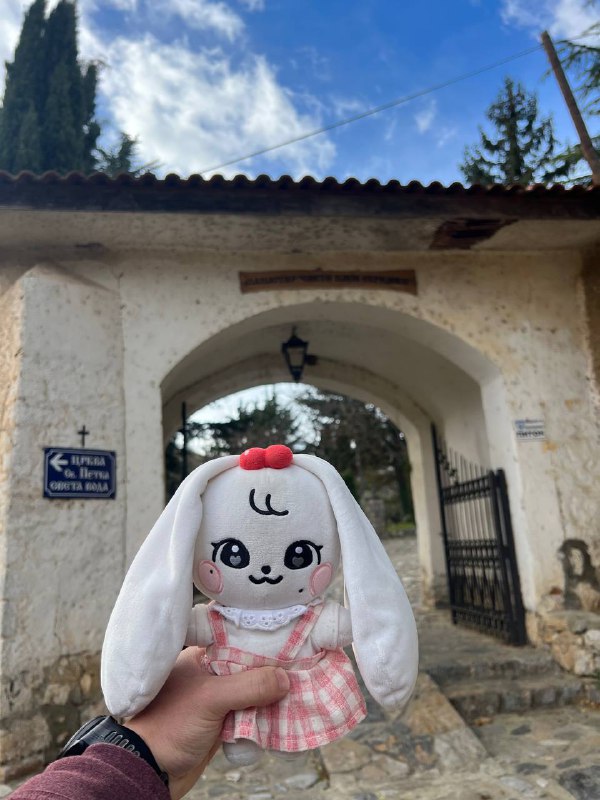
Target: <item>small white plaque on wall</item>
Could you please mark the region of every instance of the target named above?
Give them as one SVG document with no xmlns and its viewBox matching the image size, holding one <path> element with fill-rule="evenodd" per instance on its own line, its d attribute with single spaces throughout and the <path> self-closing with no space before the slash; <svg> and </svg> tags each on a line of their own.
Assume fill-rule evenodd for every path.
<svg viewBox="0 0 600 800">
<path fill-rule="evenodd" d="M 514 422 L 516 437 L 518 441 L 545 441 L 545 423 L 543 419 L 521 419 Z"/>
</svg>

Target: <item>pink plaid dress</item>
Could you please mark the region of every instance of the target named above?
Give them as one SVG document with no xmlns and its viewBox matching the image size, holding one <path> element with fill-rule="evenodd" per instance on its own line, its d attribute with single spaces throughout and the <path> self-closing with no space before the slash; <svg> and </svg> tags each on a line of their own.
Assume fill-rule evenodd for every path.
<svg viewBox="0 0 600 800">
<path fill-rule="evenodd" d="M 302 751 L 315 748 L 337 739 L 349 732 L 366 716 L 366 707 L 350 661 L 341 648 L 334 650 L 322 650 L 311 656 L 297 659 L 296 655 L 310 634 L 323 608 L 323 604 L 310 608 L 297 622 L 283 647 L 275 658 L 257 655 L 228 645 L 224 620 L 218 612 L 210 610 L 209 617 L 215 642 L 206 649 L 207 668 L 216 675 L 226 675 L 261 666 L 280 666 L 289 672 L 290 690 L 287 696 L 279 702 L 263 708 L 254 707 L 232 712 L 226 717 L 221 737 L 224 742 L 233 742 L 238 739 L 250 739 L 262 748 L 288 752 Z"/>
</svg>

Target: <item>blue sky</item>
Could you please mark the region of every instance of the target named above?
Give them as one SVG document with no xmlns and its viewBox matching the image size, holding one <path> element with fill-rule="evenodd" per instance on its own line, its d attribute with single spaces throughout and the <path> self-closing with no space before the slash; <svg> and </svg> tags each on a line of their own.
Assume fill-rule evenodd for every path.
<svg viewBox="0 0 600 800">
<path fill-rule="evenodd" d="M 160 162 L 159 174 L 172 171 L 187 176 L 391 100 L 424 89 L 535 46 L 541 30 L 546 26 L 556 38 L 577 35 L 596 20 L 599 12 L 582 0 L 430 0 L 426 3 L 395 0 L 149 0 L 79 0 L 81 55 L 103 61 L 99 114 L 109 138 L 118 129 L 140 138 L 142 160 Z M 547 67 L 543 50 L 371 118 L 265 155 L 218 170 L 226 175 L 267 173 L 275 178 L 281 174 L 368 178 L 451 182 L 462 179 L 458 167 L 465 145 L 475 142 L 486 111 L 508 73 L 539 94 L 541 112 L 553 114 L 559 139 L 572 141 L 576 137 L 553 79 L 544 76 Z M 10 59 L 27 2 L 23 0 L 0 0 L 0 59 Z"/>
</svg>

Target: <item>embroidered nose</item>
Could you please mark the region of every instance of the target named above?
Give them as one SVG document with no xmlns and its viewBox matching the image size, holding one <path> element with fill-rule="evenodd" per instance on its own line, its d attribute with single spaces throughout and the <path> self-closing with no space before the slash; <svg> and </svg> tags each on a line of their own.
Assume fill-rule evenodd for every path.
<svg viewBox="0 0 600 800">
<path fill-rule="evenodd" d="M 271 567 L 267 565 L 265 565 L 261 567 L 261 572 L 266 575 L 270 573 L 271 571 Z"/>
</svg>

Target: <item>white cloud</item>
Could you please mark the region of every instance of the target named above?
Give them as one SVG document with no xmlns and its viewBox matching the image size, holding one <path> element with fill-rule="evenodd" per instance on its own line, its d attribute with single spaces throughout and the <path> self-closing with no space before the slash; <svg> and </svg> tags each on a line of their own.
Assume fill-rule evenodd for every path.
<svg viewBox="0 0 600 800">
<path fill-rule="evenodd" d="M 103 73 L 102 88 L 108 98 L 118 127 L 141 139 L 141 156 L 146 161 L 158 160 L 166 170 L 187 175 L 294 137 L 318 126 L 319 120 L 298 112 L 293 104 L 293 95 L 278 83 L 271 67 L 262 56 L 249 56 L 242 67 L 236 69 L 222 50 L 191 51 L 181 43 L 164 44 L 148 34 L 135 41 L 120 38 L 110 44 L 107 56 L 111 67 Z M 324 135 L 282 148 L 269 155 L 269 159 L 284 164 L 284 170 L 297 175 L 310 172 L 323 173 L 334 158 L 335 147 Z M 250 162 L 245 161 L 220 171 L 229 175 L 252 168 Z"/>
<path fill-rule="evenodd" d="M 530 29 L 537 39 L 542 30 L 546 29 L 554 36 L 564 38 L 578 36 L 598 21 L 598 16 L 593 6 L 585 0 L 539 0 L 535 5 L 529 0 L 503 0 L 501 11 L 502 20 L 507 24 Z"/>
<path fill-rule="evenodd" d="M 443 126 L 440 130 L 437 139 L 436 144 L 438 148 L 442 148 L 446 143 L 452 140 L 457 136 L 458 132 L 458 127 L 453 127 Z"/>
<path fill-rule="evenodd" d="M 313 75 L 321 80 L 329 80 L 331 79 L 329 58 L 321 54 L 314 45 L 305 45 L 301 47 L 295 48 L 295 52 L 299 57 L 298 61 L 294 60 L 297 68 L 306 69 L 306 63 L 310 68 Z"/>
<path fill-rule="evenodd" d="M 383 135 L 384 141 L 389 142 L 394 138 L 396 131 L 398 120 L 397 114 L 386 120 L 384 127 L 384 131 Z"/>
<path fill-rule="evenodd" d="M 231 7 L 224 2 L 208 0 L 155 0 L 152 4 L 152 10 L 173 16 L 178 16 L 191 27 L 200 30 L 213 30 L 226 37 L 229 41 L 233 41 L 244 30 L 244 24 L 241 18 Z"/>
<path fill-rule="evenodd" d="M 138 5 L 137 0 L 110 0 L 109 4 L 118 9 L 123 11 L 132 12 L 136 12 Z"/>
<path fill-rule="evenodd" d="M 424 133 L 429 130 L 435 118 L 437 111 L 437 103 L 435 99 L 431 99 L 426 107 L 414 115 L 416 125 L 420 133 Z"/>
<path fill-rule="evenodd" d="M 335 120 L 342 119 L 361 113 L 367 109 L 364 101 L 348 97 L 347 98 L 335 96 L 330 99 L 330 106 L 332 114 Z"/>
</svg>

